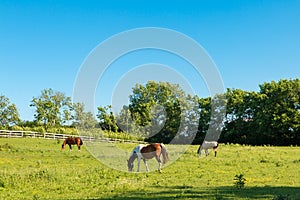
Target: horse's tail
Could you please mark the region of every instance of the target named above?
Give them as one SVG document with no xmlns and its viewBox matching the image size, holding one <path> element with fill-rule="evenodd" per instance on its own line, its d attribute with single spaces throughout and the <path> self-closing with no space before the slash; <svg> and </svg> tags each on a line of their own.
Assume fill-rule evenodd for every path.
<svg viewBox="0 0 300 200">
<path fill-rule="evenodd" d="M 202 154 L 201 153 L 201 146 L 203 145 L 200 145 L 197 151 L 198 155 Z"/>
<path fill-rule="evenodd" d="M 83 145 L 83 142 L 81 138 L 80 139 L 80 145 Z"/>
<path fill-rule="evenodd" d="M 217 150 L 219 145 L 218 142 L 217 142 L 216 146 L 213 147 L 215 155 L 216 158 L 217 155 Z"/>
<path fill-rule="evenodd" d="M 62 145 L 62 150 L 64 150 L 66 143 L 66 139 L 65 139 Z"/>
<path fill-rule="evenodd" d="M 163 157 L 163 164 L 166 164 L 167 163 L 169 159 L 168 154 L 168 152 L 164 144 L 161 144 L 162 153 Z"/>
<path fill-rule="evenodd" d="M 217 141 L 216 146 L 213 147 L 214 151 L 215 150 L 217 149 L 219 145 Z"/>
</svg>

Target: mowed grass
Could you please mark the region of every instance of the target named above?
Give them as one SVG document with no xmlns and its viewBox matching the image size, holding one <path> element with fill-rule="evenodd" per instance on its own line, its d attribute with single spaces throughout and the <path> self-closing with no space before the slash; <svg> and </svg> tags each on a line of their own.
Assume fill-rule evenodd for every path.
<svg viewBox="0 0 300 200">
<path fill-rule="evenodd" d="M 196 153 L 198 146 L 167 145 L 170 156 L 170 162 L 160 174 L 157 170 L 157 162 L 153 160 L 149 161 L 150 173 L 130 173 L 110 168 L 113 163 L 102 164 L 96 157 L 100 158 L 96 151 L 100 146 L 107 147 L 108 143 L 102 143 L 90 153 L 91 149 L 88 143 L 84 144 L 80 153 L 74 145 L 72 153 L 67 149 L 61 152 L 61 141 L 30 138 L 0 138 L 0 199 L 115 199 L 119 200 L 124 199 L 132 200 L 143 199 L 161 199 L 165 200 L 174 199 L 300 199 L 300 147 L 261 147 L 220 144 L 217 158 L 212 153 L 207 157 L 203 156 L 199 158 Z M 234 184 L 235 175 L 243 174 L 246 179 L 245 188 L 237 189 Z M 113 144 L 128 152 L 124 157 L 124 165 L 122 169 L 126 169 L 126 160 L 131 150 L 136 144 L 120 144 Z M 141 170 L 145 171 L 144 163 L 141 163 Z M 181 157 L 182 149 L 186 150 Z"/>
</svg>

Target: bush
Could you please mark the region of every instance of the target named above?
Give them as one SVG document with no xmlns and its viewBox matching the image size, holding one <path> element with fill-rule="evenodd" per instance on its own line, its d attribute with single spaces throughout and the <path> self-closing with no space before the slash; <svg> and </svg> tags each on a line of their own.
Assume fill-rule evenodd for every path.
<svg viewBox="0 0 300 200">
<path fill-rule="evenodd" d="M 67 127 L 69 128 L 65 128 L 65 134 L 67 134 L 78 135 L 79 133 L 79 132 L 76 128 L 72 127 Z"/>
<path fill-rule="evenodd" d="M 124 132 L 112 132 L 104 131 L 104 137 L 115 139 L 128 140 L 144 141 L 144 138 L 139 137 L 135 135 L 126 133 Z"/>
<path fill-rule="evenodd" d="M 42 126 L 38 126 L 33 128 L 30 130 L 36 132 L 45 133 L 46 132 L 45 128 Z"/>
<path fill-rule="evenodd" d="M 10 126 L 10 130 L 21 131 L 23 131 L 23 128 L 19 126 L 15 125 L 11 127 Z"/>
<path fill-rule="evenodd" d="M 235 187 L 239 189 L 244 188 L 245 182 L 246 184 L 246 179 L 245 179 L 243 174 L 238 174 L 240 175 L 235 175 L 234 182 L 235 180 L 234 185 Z"/>
<path fill-rule="evenodd" d="M 76 128 L 72 127 L 49 127 L 48 129 L 47 127 L 47 132 L 50 133 L 66 134 L 71 135 L 78 135 L 78 130 Z"/>
</svg>

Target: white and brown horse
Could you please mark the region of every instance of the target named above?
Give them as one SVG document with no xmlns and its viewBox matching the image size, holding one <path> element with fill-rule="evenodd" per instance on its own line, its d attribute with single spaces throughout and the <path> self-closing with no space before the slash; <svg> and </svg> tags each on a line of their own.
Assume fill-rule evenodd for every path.
<svg viewBox="0 0 300 200">
<path fill-rule="evenodd" d="M 133 163 L 136 158 L 138 160 L 138 164 L 137 171 L 138 173 L 140 170 L 140 162 L 142 159 L 146 167 L 146 171 L 149 172 L 149 169 L 147 164 L 147 160 L 154 158 L 156 158 L 157 161 L 159 165 L 158 168 L 159 171 L 161 171 L 162 163 L 164 164 L 167 163 L 168 159 L 168 153 L 166 148 L 164 144 L 160 143 L 154 143 L 147 145 L 143 145 L 141 144 L 137 146 L 133 149 L 129 158 L 129 160 L 127 160 L 128 170 L 129 171 L 133 171 L 133 167 L 134 167 Z M 163 157 L 163 163 L 160 158 L 161 154 Z"/>
<path fill-rule="evenodd" d="M 218 142 L 216 141 L 208 141 L 204 140 L 202 144 L 198 149 L 198 153 L 199 157 L 201 155 L 201 151 L 204 150 L 207 157 L 207 155 L 209 155 L 208 149 L 213 149 L 215 153 L 215 158 L 217 154 L 218 144 Z"/>
</svg>

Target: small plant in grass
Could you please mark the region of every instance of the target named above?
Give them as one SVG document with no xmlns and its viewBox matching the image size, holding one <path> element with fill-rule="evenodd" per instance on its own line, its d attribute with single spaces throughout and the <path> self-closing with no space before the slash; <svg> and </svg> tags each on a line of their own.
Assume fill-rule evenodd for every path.
<svg viewBox="0 0 300 200">
<path fill-rule="evenodd" d="M 245 179 L 243 174 L 237 174 L 236 176 L 235 174 L 234 182 L 234 186 L 239 189 L 244 188 L 246 181 L 246 179 Z"/>
<path fill-rule="evenodd" d="M 3 145 L 0 144 L 0 151 L 5 150 L 12 150 L 13 149 L 12 145 L 11 145 L 7 143 Z"/>
<path fill-rule="evenodd" d="M 0 179 L 0 188 L 5 188 L 5 184 L 4 180 Z"/>
</svg>

